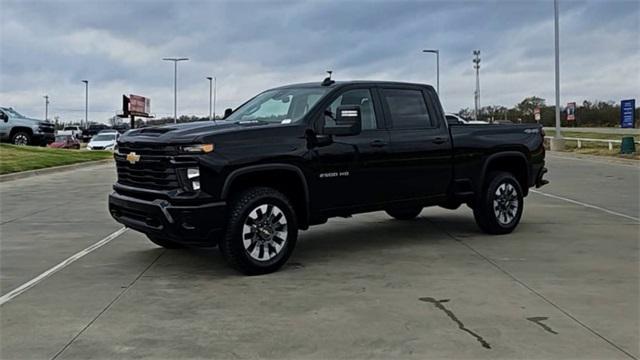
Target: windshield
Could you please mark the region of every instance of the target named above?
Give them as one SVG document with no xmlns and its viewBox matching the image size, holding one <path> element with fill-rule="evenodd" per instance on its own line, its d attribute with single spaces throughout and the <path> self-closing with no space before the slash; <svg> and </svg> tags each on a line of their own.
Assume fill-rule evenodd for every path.
<svg viewBox="0 0 640 360">
<path fill-rule="evenodd" d="M 101 134 L 94 136 L 91 141 L 115 141 L 116 137 L 115 134 Z"/>
<path fill-rule="evenodd" d="M 77 127 L 75 126 L 71 126 L 73 127 L 65 127 L 64 126 L 63 131 L 76 130 L 77 130 Z"/>
<path fill-rule="evenodd" d="M 64 142 L 70 137 L 67 135 L 59 135 L 55 137 L 55 142 Z"/>
<path fill-rule="evenodd" d="M 23 118 L 26 117 L 16 111 L 12 108 L 5 108 L 4 111 L 10 114 L 14 117 L 19 117 Z"/>
<path fill-rule="evenodd" d="M 277 89 L 265 91 L 243 105 L 230 115 L 226 120 L 235 122 L 254 121 L 286 124 L 298 122 L 323 95 L 327 92 L 328 88 L 322 87 L 315 87 L 313 88 L 293 88 Z"/>
</svg>

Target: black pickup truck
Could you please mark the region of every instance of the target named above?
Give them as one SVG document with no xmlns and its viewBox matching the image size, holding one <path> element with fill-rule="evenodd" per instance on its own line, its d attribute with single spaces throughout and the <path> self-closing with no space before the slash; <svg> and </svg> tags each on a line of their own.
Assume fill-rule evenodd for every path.
<svg viewBox="0 0 640 360">
<path fill-rule="evenodd" d="M 260 274 L 275 271 L 285 263 L 295 247 L 298 231 L 326 222 L 328 218 L 384 210 L 394 219 L 407 220 L 417 217 L 425 206 L 441 206 L 452 210 L 465 203 L 472 208 L 479 228 L 490 234 L 505 234 L 514 230 L 520 220 L 529 187 L 545 185 L 543 131 L 539 125 L 447 125 L 436 91 L 429 85 L 392 82 L 335 82 L 326 78 L 322 83 L 289 85 L 265 91 L 227 114 L 225 120 L 146 128 L 128 131 L 119 139 L 119 150 L 115 155 L 118 177 L 109 198 L 109 211 L 117 221 L 148 236 L 151 241 L 166 248 L 189 246 L 217 246 L 229 264 L 246 274 Z"/>
</svg>

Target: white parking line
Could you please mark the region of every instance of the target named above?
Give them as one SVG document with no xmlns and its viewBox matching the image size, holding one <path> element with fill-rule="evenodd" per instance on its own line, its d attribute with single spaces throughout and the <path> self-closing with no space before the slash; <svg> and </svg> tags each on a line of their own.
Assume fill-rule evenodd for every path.
<svg viewBox="0 0 640 360">
<path fill-rule="evenodd" d="M 531 189 L 530 191 L 540 195 L 568 202 L 585 207 L 594 209 L 602 211 L 612 215 L 614 215 L 635 221 L 640 223 L 640 218 L 639 218 L 624 214 L 604 208 L 598 206 L 585 203 L 575 200 L 555 195 L 546 193 Z"/>
<path fill-rule="evenodd" d="M 103 246 L 123 234 L 128 228 L 123 227 L 90 246 L 66 259 L 65 260 L 24 284 L 19 287 L 0 297 L 0 306 L 13 299 L 45 279 L 79 259 Z"/>
</svg>

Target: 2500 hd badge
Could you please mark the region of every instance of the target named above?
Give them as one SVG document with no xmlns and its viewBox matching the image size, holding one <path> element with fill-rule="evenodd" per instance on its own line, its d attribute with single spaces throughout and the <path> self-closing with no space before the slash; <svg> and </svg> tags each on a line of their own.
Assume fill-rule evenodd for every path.
<svg viewBox="0 0 640 360">
<path fill-rule="evenodd" d="M 472 208 L 475 220 L 481 230 L 491 234 L 508 234 L 519 224 L 529 187 L 545 185 L 544 133 L 538 124 L 496 125 L 447 123 L 436 92 L 431 86 L 411 83 L 363 81 L 339 82 L 327 79 L 322 82 L 290 85 L 264 91 L 233 111 L 228 109 L 225 121 L 188 123 L 130 130 L 120 138 L 115 156 L 118 178 L 109 197 L 109 209 L 114 219 L 128 227 L 146 234 L 153 243 L 166 248 L 217 246 L 228 263 L 243 273 L 251 275 L 273 272 L 285 264 L 295 247 L 299 231 L 326 222 L 328 218 L 382 210 L 397 220 L 414 219 L 427 205 L 454 209 L 465 203 Z"/>
</svg>

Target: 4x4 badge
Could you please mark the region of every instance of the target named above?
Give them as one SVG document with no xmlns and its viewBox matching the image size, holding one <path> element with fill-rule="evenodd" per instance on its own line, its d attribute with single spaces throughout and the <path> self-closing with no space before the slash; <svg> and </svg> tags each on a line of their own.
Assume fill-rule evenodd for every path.
<svg viewBox="0 0 640 360">
<path fill-rule="evenodd" d="M 126 159 L 129 163 L 134 164 L 140 160 L 140 155 L 138 155 L 134 152 L 129 152 L 131 153 L 127 154 Z"/>
</svg>

